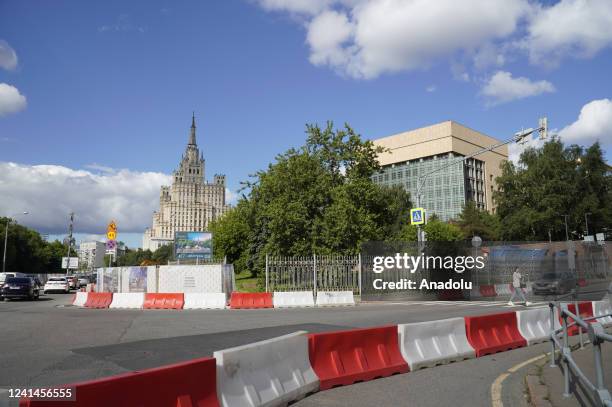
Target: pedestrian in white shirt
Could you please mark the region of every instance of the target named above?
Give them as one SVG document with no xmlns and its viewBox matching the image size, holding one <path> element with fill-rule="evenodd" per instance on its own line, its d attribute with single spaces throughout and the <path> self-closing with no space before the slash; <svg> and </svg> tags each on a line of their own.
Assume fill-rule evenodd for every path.
<svg viewBox="0 0 612 407">
<path fill-rule="evenodd" d="M 508 301 L 508 305 L 514 306 L 514 302 L 515 296 L 523 301 L 525 306 L 529 306 L 531 304 L 526 299 L 522 286 L 522 275 L 520 271 L 519 267 L 517 267 L 514 272 L 512 276 L 512 285 L 514 289 L 509 302 Z"/>
</svg>

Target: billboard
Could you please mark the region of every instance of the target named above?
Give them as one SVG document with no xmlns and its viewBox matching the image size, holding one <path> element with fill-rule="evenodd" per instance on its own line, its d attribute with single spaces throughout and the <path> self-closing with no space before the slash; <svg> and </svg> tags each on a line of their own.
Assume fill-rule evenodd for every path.
<svg viewBox="0 0 612 407">
<path fill-rule="evenodd" d="M 175 240 L 174 244 L 175 248 L 175 259 L 212 259 L 212 233 L 208 232 L 191 232 L 177 231 L 175 234 Z"/>
</svg>

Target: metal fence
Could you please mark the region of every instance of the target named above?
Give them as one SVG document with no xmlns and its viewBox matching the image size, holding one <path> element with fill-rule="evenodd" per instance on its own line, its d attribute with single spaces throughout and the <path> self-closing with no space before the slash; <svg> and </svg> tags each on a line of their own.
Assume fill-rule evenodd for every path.
<svg viewBox="0 0 612 407">
<path fill-rule="evenodd" d="M 564 388 L 563 397 L 571 397 L 570 376 L 572 372 L 575 379 L 587 390 L 595 405 L 606 407 L 612 407 L 612 398 L 609 391 L 605 386 L 601 344 L 605 342 L 612 342 L 612 335 L 607 334 L 598 319 L 612 316 L 612 314 L 597 315 L 589 318 L 581 318 L 579 310 L 578 302 L 574 301 L 576 313 L 572 313 L 568 308 L 568 303 L 554 302 L 549 303 L 550 309 L 551 327 L 555 327 L 555 307 L 562 320 L 562 328 L 556 330 L 551 333 L 551 367 L 556 367 L 556 347 L 560 350 L 560 358 L 563 364 Z M 569 342 L 568 330 L 573 326 L 578 326 L 581 346 L 583 346 L 582 329 L 586 332 L 592 345 L 595 369 L 595 383 L 585 375 L 572 356 L 572 352 Z M 610 286 L 607 291 L 608 296 L 612 291 Z M 571 292 L 570 296 L 576 298 L 576 294 Z M 563 344 L 560 339 L 558 335 L 562 336 Z M 594 291 L 591 293 L 598 293 L 602 291 Z"/>
<path fill-rule="evenodd" d="M 351 291 L 355 294 L 360 295 L 361 265 L 361 255 L 348 256 L 332 255 L 313 255 L 311 256 L 266 256 L 265 276 L 266 280 L 266 292 L 281 291 Z"/>
</svg>

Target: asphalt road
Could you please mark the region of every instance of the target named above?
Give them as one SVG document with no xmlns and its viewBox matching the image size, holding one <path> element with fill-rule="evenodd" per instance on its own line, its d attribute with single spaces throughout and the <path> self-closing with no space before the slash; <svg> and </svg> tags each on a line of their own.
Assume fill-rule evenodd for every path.
<svg viewBox="0 0 612 407">
<path fill-rule="evenodd" d="M 65 307 L 73 295 L 45 295 L 38 301 L 15 301 L 0 303 L 0 387 L 29 387 L 69 383 L 211 355 L 216 350 L 249 343 L 300 330 L 313 332 L 414 322 L 521 309 L 517 307 L 511 308 L 501 303 L 372 303 L 349 307 L 305 309 L 219 310 L 100 310 Z M 430 406 L 453 405 L 452 401 L 462 400 L 458 405 L 490 405 L 490 386 L 494 379 L 512 365 L 542 352 L 545 348 L 532 347 L 487 357 L 318 393 L 303 400 L 297 405 L 390 405 Z M 520 384 L 513 394 L 504 394 L 508 405 L 524 406 Z"/>
</svg>

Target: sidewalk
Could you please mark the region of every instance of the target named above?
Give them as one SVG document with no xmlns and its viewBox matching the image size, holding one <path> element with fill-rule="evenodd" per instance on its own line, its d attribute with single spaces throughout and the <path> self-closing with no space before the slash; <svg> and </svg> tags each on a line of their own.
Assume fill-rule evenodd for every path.
<svg viewBox="0 0 612 407">
<path fill-rule="evenodd" d="M 550 367 L 550 357 L 540 361 L 530 369 L 528 375 L 538 376 L 540 383 L 543 383 L 547 389 L 547 393 L 544 397 L 555 407 L 596 406 L 589 390 L 581 386 L 577 378 L 571 375 L 570 386 L 571 397 L 563 398 L 564 384 L 563 367 L 560 362 L 560 356 L 557 355 L 556 367 Z M 594 364 L 594 355 L 592 346 L 589 343 L 585 343 L 584 349 L 580 349 L 577 339 L 573 337 L 571 343 L 572 349 L 576 349 L 572 353 L 577 364 L 590 381 L 595 384 L 596 380 Z M 604 382 L 608 390 L 612 391 L 612 343 L 603 343 L 601 347 L 604 371 Z M 585 334 L 584 338 L 586 342 L 587 338 Z"/>
</svg>

